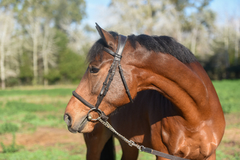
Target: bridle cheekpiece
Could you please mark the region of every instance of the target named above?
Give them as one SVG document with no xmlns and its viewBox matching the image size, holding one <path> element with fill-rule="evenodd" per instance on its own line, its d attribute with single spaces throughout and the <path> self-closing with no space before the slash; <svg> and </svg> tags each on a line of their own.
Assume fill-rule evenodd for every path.
<svg viewBox="0 0 240 160">
<path fill-rule="evenodd" d="M 114 57 L 113 63 L 112 64 L 108 72 L 108 74 L 104 82 L 101 90 L 97 98 L 97 102 L 96 102 L 95 106 L 94 106 L 88 102 L 78 94 L 74 91 L 72 92 L 73 96 L 79 100 L 86 106 L 90 108 L 86 118 L 89 121 L 96 121 L 100 118 L 105 121 L 108 119 L 104 112 L 99 109 L 99 105 L 100 105 L 103 99 L 107 93 L 114 76 L 117 69 L 118 67 L 120 75 L 127 94 L 131 102 L 133 103 L 133 101 L 130 92 L 123 74 L 123 70 L 121 66 L 120 61 L 122 57 L 122 53 L 124 49 L 125 45 L 127 41 L 127 37 L 122 35 L 118 35 L 118 45 L 116 53 L 113 51 L 106 47 L 104 47 L 104 51 L 105 51 Z M 96 119 L 92 119 L 92 117 L 90 115 L 91 112 L 97 112 L 99 115 L 100 116 Z"/>
</svg>

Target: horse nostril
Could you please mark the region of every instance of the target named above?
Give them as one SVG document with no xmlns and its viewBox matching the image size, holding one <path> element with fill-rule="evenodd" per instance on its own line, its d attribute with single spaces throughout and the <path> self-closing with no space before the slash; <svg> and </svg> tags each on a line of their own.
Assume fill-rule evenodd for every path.
<svg viewBox="0 0 240 160">
<path fill-rule="evenodd" d="M 71 117 L 67 114 L 64 115 L 64 120 L 69 128 L 70 125 L 71 127 Z"/>
</svg>

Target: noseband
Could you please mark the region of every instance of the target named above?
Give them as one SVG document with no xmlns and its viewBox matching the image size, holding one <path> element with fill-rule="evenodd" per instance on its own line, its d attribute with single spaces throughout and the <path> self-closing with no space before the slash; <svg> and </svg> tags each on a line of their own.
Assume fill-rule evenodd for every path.
<svg viewBox="0 0 240 160">
<path fill-rule="evenodd" d="M 120 62 L 122 55 L 123 50 L 125 46 L 127 39 L 128 38 L 122 35 L 119 35 L 118 38 L 118 45 L 116 53 L 111 50 L 108 48 L 104 47 L 104 51 L 105 51 L 114 57 L 113 63 L 112 64 L 108 72 L 108 74 L 104 82 L 101 90 L 97 98 L 97 102 L 96 102 L 95 106 L 94 106 L 88 102 L 78 94 L 74 91 L 72 92 L 73 96 L 77 98 L 79 100 L 86 106 L 90 108 L 90 109 L 87 115 L 87 119 L 90 121 L 96 121 L 99 119 L 92 119 L 92 116 L 91 118 L 90 113 L 94 111 L 98 113 L 99 114 L 99 118 L 101 118 L 105 121 L 109 118 L 98 108 L 106 94 L 107 94 L 109 88 L 115 74 L 115 72 L 117 68 L 118 67 L 121 78 L 127 94 L 131 102 L 133 103 L 133 101 L 129 90 L 125 79 L 124 77 L 122 68 Z"/>
</svg>

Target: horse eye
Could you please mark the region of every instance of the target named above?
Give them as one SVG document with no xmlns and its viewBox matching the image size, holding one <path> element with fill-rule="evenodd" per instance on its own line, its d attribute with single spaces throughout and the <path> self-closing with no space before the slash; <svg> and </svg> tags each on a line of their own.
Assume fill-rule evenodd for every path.
<svg viewBox="0 0 240 160">
<path fill-rule="evenodd" d="M 93 67 L 94 66 L 90 67 L 90 73 L 97 73 L 99 70 L 99 68 Z"/>
</svg>

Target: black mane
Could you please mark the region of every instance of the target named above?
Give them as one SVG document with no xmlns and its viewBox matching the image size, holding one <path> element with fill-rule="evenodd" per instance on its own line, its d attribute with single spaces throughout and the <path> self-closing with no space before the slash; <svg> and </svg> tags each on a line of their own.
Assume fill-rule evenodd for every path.
<svg viewBox="0 0 240 160">
<path fill-rule="evenodd" d="M 143 47 L 150 51 L 159 52 L 172 55 L 173 56 L 183 63 L 190 63 L 196 61 L 197 61 L 195 57 L 191 52 L 191 51 L 184 46 L 182 45 L 172 38 L 167 36 L 153 36 L 143 35 L 144 34 L 136 36 L 132 35 L 128 36 L 128 40 L 129 40 L 132 46 L 132 47 L 136 49 L 136 42 L 137 42 Z M 101 58 L 103 53 L 103 48 L 108 46 L 107 45 L 106 43 L 101 37 L 92 47 L 89 52 L 87 58 L 88 62 L 90 62 L 95 59 L 96 55 L 100 55 Z M 112 35 L 116 40 L 118 35 L 116 32 L 110 32 L 111 36 Z"/>
<path fill-rule="evenodd" d="M 128 39 L 133 47 L 134 48 L 136 48 L 136 42 L 137 42 L 142 46 L 146 48 L 147 50 L 151 51 L 164 53 L 172 55 L 180 61 L 184 63 L 190 63 L 196 61 L 196 59 L 192 52 L 184 46 L 179 43 L 171 37 L 165 36 L 153 36 L 143 35 L 143 34 L 138 36 L 132 35 L 128 36 Z"/>
</svg>

